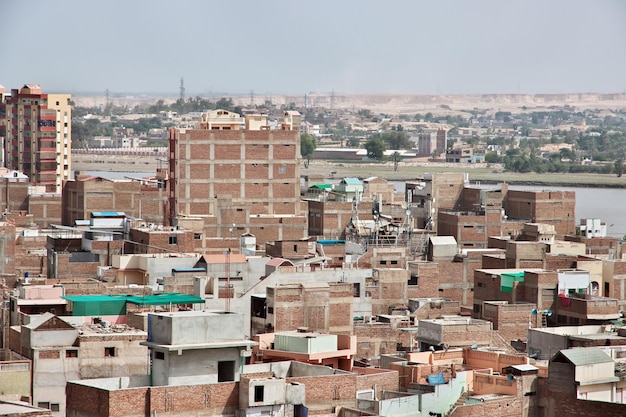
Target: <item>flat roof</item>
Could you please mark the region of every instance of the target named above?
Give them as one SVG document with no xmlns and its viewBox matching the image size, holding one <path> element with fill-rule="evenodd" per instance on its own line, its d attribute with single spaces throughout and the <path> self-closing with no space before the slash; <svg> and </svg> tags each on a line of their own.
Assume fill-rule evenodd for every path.
<svg viewBox="0 0 626 417">
<path fill-rule="evenodd" d="M 63 296 L 62 298 L 75 303 L 86 303 L 119 301 L 137 305 L 157 305 L 180 304 L 187 304 L 206 303 L 203 299 L 199 297 L 191 295 L 178 293 L 162 293 L 142 296 L 128 295 L 96 295 L 74 296 Z"/>
</svg>

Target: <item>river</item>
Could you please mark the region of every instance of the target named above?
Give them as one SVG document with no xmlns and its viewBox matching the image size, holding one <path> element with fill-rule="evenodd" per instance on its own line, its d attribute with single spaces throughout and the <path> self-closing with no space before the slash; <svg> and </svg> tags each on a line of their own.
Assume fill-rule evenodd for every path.
<svg viewBox="0 0 626 417">
<path fill-rule="evenodd" d="M 509 185 L 509 189 L 522 190 L 570 190 L 576 192 L 576 219 L 577 225 L 583 218 L 599 218 L 607 224 L 607 234 L 612 237 L 621 237 L 626 235 L 626 195 L 626 189 L 574 187 L 529 186 Z M 150 173 L 89 171 L 84 172 L 90 175 L 98 175 L 107 178 L 122 178 L 126 177 L 139 178 L 149 175 Z M 397 191 L 404 192 L 405 181 L 390 181 L 395 187 Z M 335 183 L 339 182 L 339 179 L 328 180 Z M 486 187 L 491 187 L 494 185 L 483 185 Z"/>
</svg>

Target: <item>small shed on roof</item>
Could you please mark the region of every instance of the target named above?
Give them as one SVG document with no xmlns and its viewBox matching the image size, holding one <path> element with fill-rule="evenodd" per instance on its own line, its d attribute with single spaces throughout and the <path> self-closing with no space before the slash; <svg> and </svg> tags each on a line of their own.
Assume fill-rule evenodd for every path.
<svg viewBox="0 0 626 417">
<path fill-rule="evenodd" d="M 576 366 L 580 366 L 605 363 L 614 362 L 610 356 L 601 349 L 594 347 L 590 347 L 586 348 L 574 348 L 561 350 L 553 357 L 552 361 L 562 362 L 566 361 Z"/>
<path fill-rule="evenodd" d="M 334 187 L 334 191 L 338 193 L 345 194 L 348 199 L 350 199 L 358 194 L 362 194 L 364 189 L 364 185 L 358 178 L 350 177 L 346 177 L 341 180 L 339 184 Z"/>
<path fill-rule="evenodd" d="M 428 246 L 428 254 L 429 260 L 445 258 L 447 259 L 451 259 L 455 257 L 458 251 L 457 242 L 453 236 L 430 236 Z"/>
<path fill-rule="evenodd" d="M 268 276 L 272 273 L 276 271 L 282 266 L 294 266 L 293 262 L 287 259 L 276 257 L 267 262 L 265 268 L 265 275 Z"/>
</svg>

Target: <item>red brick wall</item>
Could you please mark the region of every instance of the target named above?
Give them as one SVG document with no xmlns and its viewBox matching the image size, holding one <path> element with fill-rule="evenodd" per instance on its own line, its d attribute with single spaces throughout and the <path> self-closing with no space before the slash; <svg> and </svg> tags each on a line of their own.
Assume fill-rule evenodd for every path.
<svg viewBox="0 0 626 417">
<path fill-rule="evenodd" d="M 520 399 L 511 397 L 500 399 L 489 399 L 482 403 L 457 407 L 450 417 L 474 417 L 478 416 L 487 417 L 519 417 L 523 415 L 522 410 L 522 403 Z"/>
</svg>

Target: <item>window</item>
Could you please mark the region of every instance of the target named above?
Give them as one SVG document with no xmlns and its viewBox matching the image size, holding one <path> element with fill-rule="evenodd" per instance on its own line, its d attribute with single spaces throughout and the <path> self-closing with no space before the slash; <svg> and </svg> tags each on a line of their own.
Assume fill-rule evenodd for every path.
<svg viewBox="0 0 626 417">
<path fill-rule="evenodd" d="M 74 358 L 78 357 L 78 350 L 76 349 L 67 349 L 65 353 L 66 358 Z"/>
<path fill-rule="evenodd" d="M 235 361 L 218 361 L 218 382 L 227 382 L 234 381 L 235 377 Z"/>
<path fill-rule="evenodd" d="M 479 233 L 484 233 L 485 231 L 485 227 L 483 226 L 477 226 L 476 228 L 476 232 Z"/>
<path fill-rule="evenodd" d="M 477 285 L 477 287 L 482 288 L 486 287 L 485 286 L 485 283 L 481 282 L 478 282 Z"/>
<path fill-rule="evenodd" d="M 263 402 L 264 400 L 264 386 L 262 385 L 258 385 L 254 387 L 254 402 Z"/>
<path fill-rule="evenodd" d="M 387 261 L 386 260 L 382 260 L 378 263 L 381 265 L 386 265 L 387 263 Z"/>
<path fill-rule="evenodd" d="M 114 357 L 115 355 L 115 347 L 105 347 L 104 350 L 104 356 L 107 357 Z"/>
<path fill-rule="evenodd" d="M 50 403 L 48 402 L 38 402 L 37 405 L 39 408 L 43 408 L 48 409 L 50 408 Z"/>
<path fill-rule="evenodd" d="M 202 238 L 202 234 L 200 233 L 194 233 L 194 240 L 201 240 Z"/>
<path fill-rule="evenodd" d="M 296 252 L 297 252 L 297 246 L 295 243 L 293 246 L 293 251 Z"/>
<path fill-rule="evenodd" d="M 354 283 L 353 286 L 353 297 L 360 297 L 360 283 Z"/>
<path fill-rule="evenodd" d="M 155 351 L 155 359 L 162 360 L 164 360 L 165 357 L 164 352 L 159 351 Z"/>
<path fill-rule="evenodd" d="M 398 263 L 398 261 L 396 260 L 391 260 L 391 265 L 397 265 Z"/>
<path fill-rule="evenodd" d="M 269 314 L 273 314 L 274 312 L 274 310 L 272 306 L 268 306 L 270 307 L 267 307 L 267 313 Z"/>
<path fill-rule="evenodd" d="M 285 174 L 286 172 L 286 167 L 282 166 L 278 168 L 278 173 L 281 174 Z"/>
<path fill-rule="evenodd" d="M 178 244 L 177 237 L 178 236 L 169 236 L 169 243 L 170 245 L 174 245 Z"/>
<path fill-rule="evenodd" d="M 50 410 L 54 412 L 59 412 L 60 410 L 60 404 L 58 403 L 54 403 L 50 404 Z"/>
</svg>

